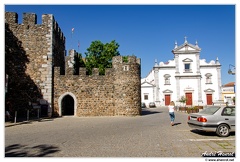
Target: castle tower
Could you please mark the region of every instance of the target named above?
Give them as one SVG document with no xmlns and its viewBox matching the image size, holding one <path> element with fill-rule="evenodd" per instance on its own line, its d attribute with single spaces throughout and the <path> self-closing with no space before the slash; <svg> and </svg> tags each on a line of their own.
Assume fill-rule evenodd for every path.
<svg viewBox="0 0 240 162">
<path fill-rule="evenodd" d="M 126 62 L 123 61 L 123 57 L 121 56 L 115 56 L 117 57 L 113 57 L 113 61 L 114 77 L 114 96 L 116 109 L 115 112 L 116 115 L 129 115 L 127 114 L 136 115 L 140 115 L 141 113 L 141 88 L 140 59 L 138 59 L 134 56 L 128 56 L 128 58 Z"/>
<path fill-rule="evenodd" d="M 9 42 L 9 46 L 6 45 L 6 51 L 5 53 L 8 64 L 6 64 L 6 68 L 10 68 L 14 69 L 23 68 L 21 71 L 21 74 L 10 70 L 5 73 L 10 73 L 9 77 L 12 81 L 9 88 L 15 85 L 14 89 L 21 89 L 20 93 L 26 97 L 23 101 L 19 101 L 19 103 L 27 102 L 35 103 L 39 102 L 48 106 L 48 116 L 52 116 L 53 88 L 53 66 L 64 67 L 65 45 L 65 38 L 59 27 L 52 14 L 46 14 L 42 15 L 42 24 L 37 24 L 37 15 L 33 13 L 23 13 L 23 23 L 18 25 L 18 17 L 17 13 L 11 12 L 5 12 L 5 25 L 7 34 L 6 35 L 6 42 L 13 41 L 14 47 Z M 13 97 L 16 91 L 9 91 L 9 97 L 10 95 L 14 101 L 20 100 L 16 97 Z M 13 67 L 10 67 L 10 62 L 12 62 Z M 18 60 L 18 58 L 21 54 L 21 56 Z"/>
</svg>

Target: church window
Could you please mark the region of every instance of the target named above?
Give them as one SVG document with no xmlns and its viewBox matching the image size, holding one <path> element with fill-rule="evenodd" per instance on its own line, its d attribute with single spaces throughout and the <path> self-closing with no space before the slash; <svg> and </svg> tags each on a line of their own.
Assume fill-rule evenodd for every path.
<svg viewBox="0 0 240 162">
<path fill-rule="evenodd" d="M 191 62 L 193 62 L 193 60 L 189 58 L 187 58 L 183 60 L 184 69 L 182 70 L 186 73 L 191 73 L 192 71 L 191 67 L 192 68 L 191 66 Z"/>
<path fill-rule="evenodd" d="M 204 76 L 206 76 L 206 84 L 212 84 L 212 74 L 208 73 Z"/>
<path fill-rule="evenodd" d="M 166 74 L 164 75 L 164 79 L 165 83 L 164 81 L 165 85 L 170 85 L 170 77 L 172 77 L 168 74 Z"/>
<path fill-rule="evenodd" d="M 191 72 L 191 68 L 190 63 L 185 63 L 184 66 L 185 70 L 184 68 L 185 72 Z"/>
<path fill-rule="evenodd" d="M 148 94 L 144 94 L 144 100 L 148 100 Z"/>
</svg>

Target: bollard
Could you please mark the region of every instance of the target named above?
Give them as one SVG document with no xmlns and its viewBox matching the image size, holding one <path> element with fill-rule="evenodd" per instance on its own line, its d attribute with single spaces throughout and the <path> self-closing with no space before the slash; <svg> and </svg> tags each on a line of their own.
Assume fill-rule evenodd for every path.
<svg viewBox="0 0 240 162">
<path fill-rule="evenodd" d="M 27 121 L 29 121 L 29 110 L 27 110 Z"/>
<path fill-rule="evenodd" d="M 39 107 L 38 109 L 38 120 L 39 118 Z"/>
<path fill-rule="evenodd" d="M 17 115 L 17 111 L 15 111 L 15 116 L 14 123 L 16 123 Z"/>
</svg>

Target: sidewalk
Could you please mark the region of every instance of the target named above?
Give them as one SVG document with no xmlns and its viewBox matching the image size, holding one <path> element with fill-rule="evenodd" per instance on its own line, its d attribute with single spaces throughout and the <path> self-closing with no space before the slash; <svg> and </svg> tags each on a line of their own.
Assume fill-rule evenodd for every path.
<svg viewBox="0 0 240 162">
<path fill-rule="evenodd" d="M 37 122 L 38 120 L 38 122 L 48 120 L 52 120 L 55 118 L 47 117 L 43 117 L 41 118 L 33 118 L 28 120 L 28 121 L 24 118 L 17 119 L 17 120 L 16 124 L 14 121 L 5 121 L 5 127 L 9 127 L 17 125 L 25 124 L 29 124 L 33 122 Z"/>
</svg>

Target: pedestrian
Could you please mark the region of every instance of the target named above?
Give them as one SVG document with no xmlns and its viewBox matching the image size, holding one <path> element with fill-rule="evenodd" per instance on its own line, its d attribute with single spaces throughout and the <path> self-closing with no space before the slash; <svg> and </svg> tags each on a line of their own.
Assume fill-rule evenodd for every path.
<svg viewBox="0 0 240 162">
<path fill-rule="evenodd" d="M 174 126 L 175 114 L 174 113 L 175 109 L 175 105 L 174 101 L 171 101 L 169 106 L 168 107 L 170 117 L 171 125 L 172 126 Z"/>
</svg>

